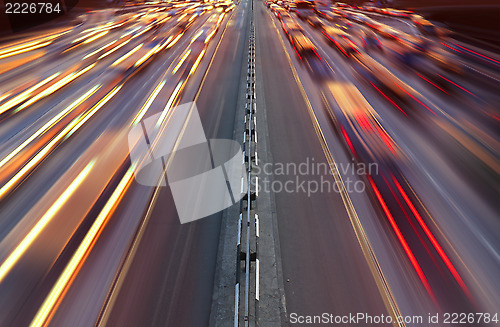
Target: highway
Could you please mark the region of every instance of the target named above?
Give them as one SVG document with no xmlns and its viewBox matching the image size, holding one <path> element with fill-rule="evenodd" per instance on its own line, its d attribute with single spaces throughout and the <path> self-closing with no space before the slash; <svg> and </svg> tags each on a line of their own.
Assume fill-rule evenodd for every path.
<svg viewBox="0 0 500 327">
<path fill-rule="evenodd" d="M 241 0 L 237 2 L 152 2 L 86 12 L 62 25 L 61 21 L 0 41 L 0 326 L 208 326 L 210 322 L 229 327 L 233 322 L 215 320 L 211 308 L 220 256 L 220 233 L 237 233 L 222 224 L 224 211 L 181 225 L 170 186 L 144 185 L 135 180 L 135 164 L 130 158 L 128 132 L 148 117 L 161 113 L 167 115 L 166 128 L 178 105 L 195 101 L 207 139 L 241 139 L 234 133 L 242 117 L 250 22 L 255 26 L 257 110 L 265 113 L 266 134 L 258 139 L 267 145 L 269 162 L 260 162 L 259 193 L 272 197 L 282 268 L 284 325 L 293 324 L 295 315 L 306 317 L 329 313 L 341 316 L 356 314 L 415 317 L 439 313 L 442 319 L 431 326 L 446 326 L 444 313 L 465 313 L 470 327 L 499 325 L 500 291 L 500 123 L 500 55 L 454 38 L 452 31 L 405 12 L 331 5 L 314 8 L 285 1 Z M 415 320 L 397 324 L 362 321 L 351 326 L 424 326 Z"/>
</svg>

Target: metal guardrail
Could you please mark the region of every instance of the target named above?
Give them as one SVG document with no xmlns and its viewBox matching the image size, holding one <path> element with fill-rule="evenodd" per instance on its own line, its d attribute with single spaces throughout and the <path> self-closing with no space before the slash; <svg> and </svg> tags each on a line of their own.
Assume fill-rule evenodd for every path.
<svg viewBox="0 0 500 327">
<path fill-rule="evenodd" d="M 255 64 L 255 28 L 253 18 L 253 2 L 252 0 L 248 57 L 246 97 L 245 109 L 243 142 L 244 164 L 246 165 L 247 179 L 247 192 L 240 202 L 240 211 L 238 228 L 237 247 L 236 278 L 235 289 L 234 322 L 235 327 L 242 325 L 248 327 L 252 321 L 249 320 L 254 320 L 254 325 L 258 327 L 259 281 L 259 266 L 258 251 L 259 225 L 258 216 L 255 212 L 258 193 L 257 183 L 252 183 L 254 177 L 252 171 L 253 167 L 258 164 L 256 146 L 257 142 L 256 123 Z M 255 289 L 251 290 L 251 285 L 252 279 L 255 285 Z M 242 183 L 241 187 L 242 193 L 244 188 L 244 180 L 242 177 Z M 241 265 L 242 260 L 245 263 L 243 272 Z M 254 295 L 254 303 L 251 302 L 252 295 Z M 244 283 L 244 288 L 239 287 Z M 251 273 L 256 274 L 251 277 Z"/>
</svg>

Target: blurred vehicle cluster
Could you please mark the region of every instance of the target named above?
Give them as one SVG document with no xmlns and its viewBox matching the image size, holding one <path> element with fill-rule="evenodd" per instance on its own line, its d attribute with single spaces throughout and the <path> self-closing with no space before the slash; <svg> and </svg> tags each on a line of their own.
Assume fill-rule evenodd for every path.
<svg viewBox="0 0 500 327">
<path fill-rule="evenodd" d="M 436 165 L 430 170 L 438 169 L 441 158 L 450 164 L 446 169 L 453 169 L 470 187 L 463 192 L 479 192 L 488 203 L 485 207 L 496 207 L 491 194 L 498 194 L 498 183 L 500 179 L 499 102 L 500 61 L 497 54 L 489 49 L 467 43 L 444 26 L 430 21 L 420 14 L 412 11 L 378 7 L 373 5 L 355 6 L 339 2 L 264 0 L 271 13 L 275 16 L 291 48 L 289 59 L 294 65 L 310 94 L 319 93 L 326 113 L 349 156 L 362 163 L 378 163 L 378 174 L 367 176 L 366 183 L 370 186 L 373 201 L 379 208 L 397 237 L 430 297 L 439 302 L 434 293 L 435 281 L 429 282 L 426 276 L 433 276 L 434 272 L 426 272 L 416 262 L 430 258 L 442 261 L 456 283 L 459 293 L 470 298 L 470 294 L 461 277 L 425 223 L 434 219 L 411 187 L 408 177 L 420 168 L 429 176 L 433 175 L 422 166 L 415 168 L 425 156 Z M 409 145 L 407 135 L 411 130 L 438 149 L 440 160 L 426 152 L 431 146 L 424 146 L 425 150 L 415 150 L 419 146 Z M 421 258 L 410 250 L 424 244 L 425 237 L 432 241 L 429 246 L 437 251 Z M 450 196 L 447 200 L 452 207 L 462 200 Z M 447 185 L 456 181 L 442 180 L 439 185 Z M 307 72 L 308 78 L 303 77 L 301 71 Z M 422 233 L 416 228 L 419 224 L 422 228 Z M 420 239 L 413 243 L 416 234 Z M 412 210 L 405 209 L 403 202 Z"/>
</svg>

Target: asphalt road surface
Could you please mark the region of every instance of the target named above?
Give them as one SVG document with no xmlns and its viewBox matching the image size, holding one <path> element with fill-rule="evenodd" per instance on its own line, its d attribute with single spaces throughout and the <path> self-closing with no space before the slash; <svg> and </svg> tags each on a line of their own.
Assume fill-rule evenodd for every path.
<svg viewBox="0 0 500 327">
<path fill-rule="evenodd" d="M 50 25 L 0 42 L 0 326 L 209 326 L 223 211 L 192 223 L 180 223 L 171 189 L 160 184 L 146 186 L 135 181 L 135 164 L 129 157 L 128 132 L 146 118 L 163 112 L 167 128 L 177 105 L 195 101 L 207 139 L 238 139 L 234 134 L 242 85 L 246 68 L 250 20 L 255 23 L 258 105 L 266 113 L 268 134 L 265 140 L 272 162 L 258 163 L 265 168 L 259 191 L 273 194 L 280 248 L 287 323 L 306 322 L 306 317 L 328 313 L 338 316 L 354 315 L 407 317 L 399 326 L 424 326 L 430 314 L 440 314 L 440 320 L 431 326 L 445 326 L 446 313 L 463 313 L 469 326 L 495 326 L 500 318 L 500 214 L 500 160 L 499 107 L 500 55 L 453 38 L 453 32 L 406 13 L 332 6 L 304 10 L 257 0 L 234 2 L 162 2 L 90 11 L 65 24 Z M 351 326 L 381 326 L 372 320 L 361 320 Z"/>
</svg>

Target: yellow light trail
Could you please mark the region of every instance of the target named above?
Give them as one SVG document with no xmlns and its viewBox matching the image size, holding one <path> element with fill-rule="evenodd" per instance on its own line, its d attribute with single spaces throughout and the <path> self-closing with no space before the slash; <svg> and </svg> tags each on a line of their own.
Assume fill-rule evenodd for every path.
<svg viewBox="0 0 500 327">
<path fill-rule="evenodd" d="M 123 85 L 120 85 L 116 87 L 102 99 L 89 111 L 75 119 L 76 124 L 72 125 L 70 123 L 69 127 L 71 127 L 71 128 L 65 137 L 66 140 L 68 138 L 74 133 L 86 122 L 105 104 L 121 89 Z"/>
<path fill-rule="evenodd" d="M 157 121 L 156 128 L 160 127 L 169 112 L 174 101 L 178 95 L 179 92 L 184 82 L 182 81 L 178 83 L 178 84 L 174 90 L 165 107 Z"/>
<path fill-rule="evenodd" d="M 69 288 L 76 274 L 85 261 L 110 217 L 121 200 L 134 178 L 134 167 L 130 167 L 116 188 L 100 213 L 85 236 L 80 245 L 76 251 L 53 287 L 31 323 L 29 327 L 38 327 L 47 326 L 52 316 L 56 309 L 57 304 Z"/>
<path fill-rule="evenodd" d="M 20 170 L 5 184 L 0 189 L 0 199 L 2 198 L 28 174 L 34 166 L 38 164 L 63 138 L 67 138 L 70 136 L 87 121 L 107 102 L 119 91 L 122 86 L 121 85 L 116 87 L 87 112 L 84 114 L 77 117 L 69 124 L 56 136 L 47 144 Z"/>
<path fill-rule="evenodd" d="M 97 39 L 105 35 L 109 32 L 109 30 L 105 30 L 107 31 L 104 31 L 84 41 L 83 44 L 86 44 L 96 40 Z"/>
<path fill-rule="evenodd" d="M 48 41 L 50 42 L 41 43 L 32 46 L 28 48 L 23 48 L 19 50 L 11 52 L 10 52 L 0 55 L 0 59 L 2 59 L 19 54 L 23 53 L 40 48 L 41 48 L 48 45 L 52 43 L 52 41 Z"/>
<path fill-rule="evenodd" d="M 117 65 L 129 57 L 134 53 L 140 49 L 143 45 L 143 43 L 141 43 L 141 44 L 137 46 L 132 50 L 123 56 L 118 59 L 111 65 L 112 67 Z"/>
<path fill-rule="evenodd" d="M 97 63 L 94 63 L 76 73 L 74 72 L 65 77 L 48 88 L 35 96 L 28 101 L 24 103 L 18 108 L 13 112 L 17 112 L 22 110 L 42 98 L 53 93 L 85 73 L 86 72 L 94 67 Z"/>
<path fill-rule="evenodd" d="M 36 45 L 50 39 L 49 37 L 45 38 L 41 39 L 43 40 L 38 40 L 29 42 L 21 43 L 17 43 L 14 45 L 5 47 L 0 49 L 0 56 L 2 56 L 11 52 L 14 52 L 19 50 L 22 49 Z"/>
<path fill-rule="evenodd" d="M 152 93 L 148 98 L 148 99 L 144 105 L 134 119 L 131 126 L 135 126 L 138 122 L 139 123 L 155 99 L 156 97 L 163 87 L 165 85 L 166 81 L 165 80 L 158 84 Z"/>
<path fill-rule="evenodd" d="M 13 251 L 2 264 L 0 267 L 0 282 L 2 282 L 12 268 L 26 251 L 36 238 L 48 224 L 54 216 L 67 201 L 90 172 L 96 161 L 91 161 L 80 173 L 75 179 L 44 214 L 41 218 Z"/>
<path fill-rule="evenodd" d="M 169 45 L 169 42 L 172 40 L 173 36 L 169 36 L 162 46 L 162 48 L 166 46 L 167 45 Z"/>
<path fill-rule="evenodd" d="M 197 34 L 196 33 L 193 37 L 190 42 L 191 45 L 204 31 L 205 30 L 201 29 L 200 30 Z"/>
<path fill-rule="evenodd" d="M 204 41 L 204 43 L 208 43 L 213 36 L 213 34 L 214 36 L 216 31 L 215 29 L 209 34 L 208 35 Z"/>
<path fill-rule="evenodd" d="M 133 35 L 132 39 L 137 37 L 143 34 L 148 31 L 152 28 L 152 25 L 148 25 L 147 27 L 143 29 L 140 33 L 134 34 L 134 37 Z"/>
<path fill-rule="evenodd" d="M 191 49 L 189 49 L 184 55 L 178 63 L 174 69 L 172 73 L 172 75 L 176 73 L 180 67 L 184 62 L 188 56 L 191 52 Z"/>
<path fill-rule="evenodd" d="M 196 60 L 188 75 L 189 76 L 195 71 L 199 64 L 201 60 L 205 53 L 205 49 L 204 48 Z"/>
<path fill-rule="evenodd" d="M 4 100 L 6 98 L 12 94 L 9 92 L 4 93 L 1 97 L 0 95 L 0 102 Z"/>
<path fill-rule="evenodd" d="M 181 37 L 184 33 L 181 33 L 177 35 L 173 41 L 168 44 L 167 49 L 171 47 L 177 43 L 177 42 Z"/>
<path fill-rule="evenodd" d="M 99 60 L 107 56 L 117 50 L 129 43 L 132 40 L 130 39 L 126 41 L 117 46 L 112 49 L 111 49 L 102 55 L 98 57 L 98 61 Z"/>
<path fill-rule="evenodd" d="M 91 96 L 99 89 L 100 85 L 96 85 L 91 89 L 75 101 L 69 106 L 51 119 L 40 128 L 26 140 L 3 159 L 0 162 L 0 168 L 2 167 L 17 154 L 23 149 L 31 142 L 39 136 L 45 132 L 56 123 L 61 120 L 64 116 L 86 100 Z"/>
<path fill-rule="evenodd" d="M 225 15 L 225 13 L 222 13 L 219 17 L 218 21 L 217 21 L 216 25 L 219 26 Z"/>
<path fill-rule="evenodd" d="M 131 30 L 123 34 L 120 38 L 126 37 L 127 36 L 131 34 L 136 32 L 136 31 L 140 29 L 140 27 L 135 27 L 137 28 L 134 28 Z"/>
<path fill-rule="evenodd" d="M 86 38 L 96 34 L 100 31 L 97 30 L 94 30 L 90 32 L 89 33 L 78 38 L 72 41 L 71 43 L 75 43 L 80 41 Z M 82 33 L 90 31 L 90 28 L 89 30 L 82 32 Z"/>
<path fill-rule="evenodd" d="M 42 44 L 53 39 L 65 34 L 69 32 L 70 31 L 65 31 L 67 32 L 56 33 L 56 34 L 43 37 L 38 40 L 24 43 L 21 44 L 17 43 L 17 45 L 10 46 L 0 49 L 0 56 L 3 56 L 12 52 L 14 52 L 30 47 L 36 46 L 42 43 Z"/>
<path fill-rule="evenodd" d="M 114 40 L 112 41 L 101 47 L 100 47 L 92 52 L 84 56 L 82 59 L 85 59 L 92 56 L 93 55 L 117 42 L 119 40 Z"/>
<path fill-rule="evenodd" d="M 33 86 L 16 96 L 2 105 L 0 107 L 0 114 L 1 114 L 15 106 L 28 98 L 34 90 L 45 84 L 56 77 L 62 73 L 58 72 L 50 76 Z"/>
<path fill-rule="evenodd" d="M 136 67 L 140 65 L 152 56 L 161 45 L 162 44 L 158 44 L 149 51 L 134 64 L 135 68 Z"/>
</svg>

